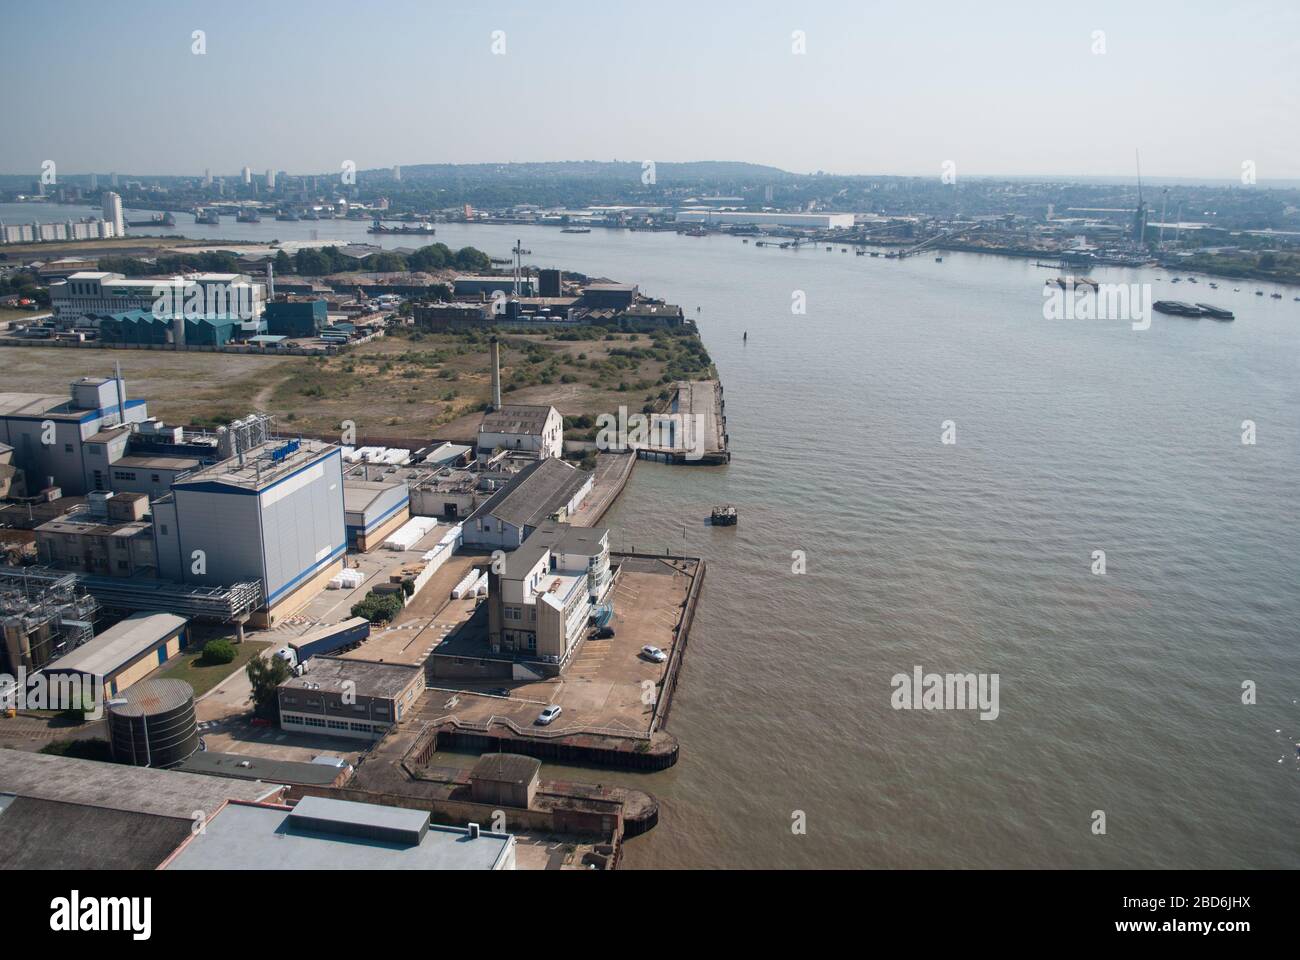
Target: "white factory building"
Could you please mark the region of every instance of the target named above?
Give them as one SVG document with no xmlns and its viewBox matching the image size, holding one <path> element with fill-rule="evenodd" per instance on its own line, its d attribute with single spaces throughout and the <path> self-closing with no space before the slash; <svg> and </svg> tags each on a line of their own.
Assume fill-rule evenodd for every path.
<svg viewBox="0 0 1300 960">
<path fill-rule="evenodd" d="M 266 606 L 252 617 L 254 626 L 273 626 L 300 608 L 342 569 L 347 544 L 341 452 L 338 446 L 306 439 L 264 441 L 223 461 L 176 480 L 169 495 L 153 503 L 154 535 L 160 576 L 195 585 L 219 586 L 242 581 L 259 581 L 262 586 Z"/>
<path fill-rule="evenodd" d="M 549 523 L 536 530 L 521 547 L 507 557 L 501 574 L 489 574 L 489 643 L 493 652 L 540 658 L 554 664 L 563 664 L 585 631 L 593 604 L 603 599 L 609 588 L 609 546 L 607 529 L 573 527 L 563 523 Z"/>
<path fill-rule="evenodd" d="M 266 296 L 266 284 L 252 281 L 248 275 L 215 273 L 160 277 L 127 278 L 120 274 L 100 271 L 83 271 L 71 274 L 64 282 L 51 284 L 49 289 L 54 317 L 57 323 L 64 328 L 94 326 L 91 314 L 109 314 L 137 309 L 151 312 L 161 297 L 165 297 L 165 315 L 173 315 L 172 306 L 186 308 L 190 302 L 202 302 L 201 315 L 228 314 L 251 320 L 261 316 Z"/>
<path fill-rule="evenodd" d="M 684 223 L 698 223 L 716 225 L 744 225 L 797 227 L 814 229 L 853 228 L 855 220 L 853 213 L 811 213 L 755 212 L 708 210 L 683 210 L 676 213 L 676 221 Z"/>
<path fill-rule="evenodd" d="M 563 418 L 553 406 L 506 404 L 485 415 L 480 425 L 477 442 L 478 456 L 483 457 L 490 456 L 495 450 L 502 449 L 517 452 L 532 453 L 540 459 L 561 457 L 563 450 Z"/>
</svg>

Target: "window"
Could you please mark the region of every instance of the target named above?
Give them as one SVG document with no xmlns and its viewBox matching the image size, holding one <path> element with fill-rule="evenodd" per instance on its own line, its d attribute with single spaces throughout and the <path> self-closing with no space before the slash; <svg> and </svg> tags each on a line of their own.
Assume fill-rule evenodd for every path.
<svg viewBox="0 0 1300 960">
<path fill-rule="evenodd" d="M 168 528 L 166 524 L 160 524 L 160 531 L 161 535 L 166 536 L 168 535 Z"/>
<path fill-rule="evenodd" d="M 64 447 L 65 453 L 69 453 L 69 454 L 73 452 L 73 445 L 70 443 L 65 443 Z"/>
<path fill-rule="evenodd" d="M 160 475 L 155 473 L 151 475 L 151 481 L 154 483 L 160 483 Z"/>
</svg>

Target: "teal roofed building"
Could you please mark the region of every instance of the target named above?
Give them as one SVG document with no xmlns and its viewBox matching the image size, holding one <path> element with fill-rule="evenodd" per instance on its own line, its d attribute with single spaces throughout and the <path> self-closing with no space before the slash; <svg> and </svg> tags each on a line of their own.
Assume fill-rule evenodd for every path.
<svg viewBox="0 0 1300 960">
<path fill-rule="evenodd" d="M 101 342 L 112 344 L 145 345 L 164 345 L 176 343 L 177 323 L 183 323 L 183 344 L 222 347 L 237 338 L 244 324 L 236 317 L 218 315 L 184 319 L 156 316 L 150 311 L 136 309 L 117 313 L 92 315 L 90 319 L 95 323 Z"/>
</svg>

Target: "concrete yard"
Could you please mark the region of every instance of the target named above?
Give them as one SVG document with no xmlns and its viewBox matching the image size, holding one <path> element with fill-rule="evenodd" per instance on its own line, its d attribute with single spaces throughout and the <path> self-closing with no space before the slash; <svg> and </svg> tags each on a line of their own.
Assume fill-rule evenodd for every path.
<svg viewBox="0 0 1300 960">
<path fill-rule="evenodd" d="M 584 639 L 560 678 L 531 681 L 487 680 L 459 687 L 443 686 L 428 690 L 416 713 L 423 719 L 438 720 L 454 717 L 464 723 L 483 724 L 494 718 L 507 718 L 526 732 L 552 737 L 585 733 L 646 738 L 649 734 L 656 699 L 670 663 L 676 641 L 675 632 L 693 577 L 669 561 L 639 558 L 624 561 L 612 594 L 615 636 L 607 640 Z M 533 725 L 539 711 L 548 704 L 560 704 L 564 713 L 547 728 Z M 639 655 L 643 645 L 659 646 L 671 658 L 659 665 Z M 509 696 L 488 695 L 486 690 L 508 688 Z"/>
</svg>

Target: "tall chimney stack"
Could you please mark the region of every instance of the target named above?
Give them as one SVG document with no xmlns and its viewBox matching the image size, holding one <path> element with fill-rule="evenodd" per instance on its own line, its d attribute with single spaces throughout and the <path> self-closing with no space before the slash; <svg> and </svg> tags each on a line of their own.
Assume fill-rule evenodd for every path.
<svg viewBox="0 0 1300 960">
<path fill-rule="evenodd" d="M 115 365 L 114 377 L 119 409 L 120 423 L 124 425 L 127 423 L 126 408 L 126 400 L 124 382 L 121 371 L 120 360 Z"/>
<path fill-rule="evenodd" d="M 502 407 L 500 373 L 500 361 L 499 342 L 497 337 L 493 336 L 490 341 L 492 400 L 492 410 L 498 410 Z"/>
</svg>

